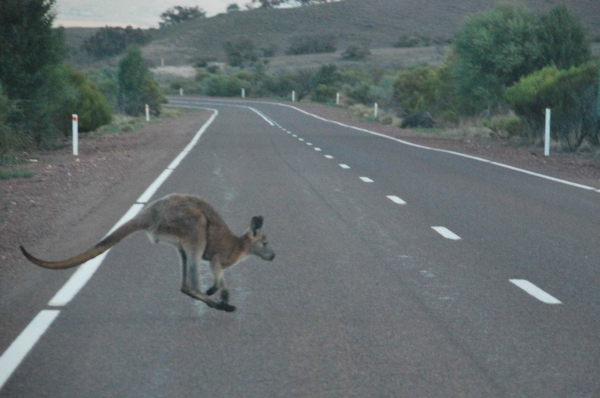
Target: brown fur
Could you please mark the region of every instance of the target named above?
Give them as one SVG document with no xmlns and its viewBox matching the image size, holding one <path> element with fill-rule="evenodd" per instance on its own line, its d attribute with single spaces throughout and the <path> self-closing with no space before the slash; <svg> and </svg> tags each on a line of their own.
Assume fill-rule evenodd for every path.
<svg viewBox="0 0 600 398">
<path fill-rule="evenodd" d="M 265 236 L 261 230 L 263 220 L 261 216 L 253 217 L 248 231 L 240 236 L 234 235 L 217 211 L 203 199 L 197 196 L 181 194 L 172 194 L 151 203 L 132 219 L 125 223 L 89 250 L 68 259 L 54 262 L 41 260 L 32 256 L 21 246 L 21 250 L 28 260 L 44 268 L 62 269 L 75 267 L 101 254 L 128 236 L 138 231 L 146 231 L 154 243 L 163 242 L 175 246 L 180 253 L 183 271 L 182 292 L 209 305 L 210 307 L 231 312 L 235 310 L 234 306 L 228 304 L 229 295 L 223 277 L 223 271 L 245 259 L 249 255 L 255 255 L 265 260 L 272 261 L 275 255 L 269 247 Z M 198 266 L 201 261 L 208 261 L 214 277 L 214 284 L 205 294 L 201 292 L 198 277 Z M 221 302 L 216 302 L 207 297 L 221 289 Z"/>
</svg>

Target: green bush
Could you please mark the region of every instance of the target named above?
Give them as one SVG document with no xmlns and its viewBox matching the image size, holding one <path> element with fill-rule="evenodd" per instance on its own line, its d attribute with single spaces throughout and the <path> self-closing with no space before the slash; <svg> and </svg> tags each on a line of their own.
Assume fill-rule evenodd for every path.
<svg viewBox="0 0 600 398">
<path fill-rule="evenodd" d="M 350 45 L 342 54 L 342 59 L 346 60 L 357 61 L 364 60 L 371 55 L 368 45 L 364 45 L 360 46 L 356 45 Z"/>
<path fill-rule="evenodd" d="M 364 104 L 366 104 L 374 102 L 371 93 L 371 85 L 365 83 L 355 87 L 350 88 L 346 93 L 348 97 L 357 102 Z"/>
<path fill-rule="evenodd" d="M 224 75 L 214 75 L 205 80 L 205 93 L 210 96 L 229 97 L 233 97 L 240 96 L 242 87 L 246 90 L 246 94 L 250 96 L 250 84 L 246 81 L 237 78 Z"/>
<path fill-rule="evenodd" d="M 319 53 L 330 53 L 336 51 L 336 41 L 334 37 L 330 35 L 315 35 L 311 36 L 301 36 L 293 37 L 290 41 L 290 45 L 286 53 L 289 55 L 295 55 Z"/>
<path fill-rule="evenodd" d="M 139 47 L 132 47 L 119 63 L 118 77 L 119 87 L 119 106 L 124 113 L 131 116 L 142 115 L 145 111 L 145 104 L 149 105 L 152 113 L 156 115 L 160 114 L 161 106 L 166 100 L 162 94 L 143 57 Z"/>
<path fill-rule="evenodd" d="M 223 47 L 226 55 L 227 61 L 230 66 L 244 68 L 244 67 L 257 61 L 259 57 L 254 43 L 250 38 L 244 37 L 239 37 L 236 41 L 232 42 L 229 41 L 225 43 Z"/>
<path fill-rule="evenodd" d="M 598 62 L 589 62 L 579 67 L 573 67 L 567 70 L 561 70 L 554 66 L 550 66 L 523 78 L 517 83 L 506 90 L 505 97 L 516 113 L 524 117 L 532 126 L 535 130 L 541 133 L 544 122 L 545 108 L 550 108 L 552 112 L 552 131 L 556 138 L 568 144 L 571 149 L 577 150 L 586 139 L 597 145 L 598 140 L 596 106 L 598 81 Z"/>
<path fill-rule="evenodd" d="M 95 130 L 103 125 L 109 124 L 112 119 L 112 110 L 105 98 L 98 89 L 85 74 L 77 70 L 73 67 L 67 67 L 67 73 L 69 74 L 68 83 L 76 90 L 76 94 L 71 105 L 68 109 L 64 119 L 70 121 L 72 112 L 77 114 L 79 119 L 79 130 L 82 132 L 87 132 Z M 64 130 L 70 130 L 70 125 Z"/>
<path fill-rule="evenodd" d="M 118 105 L 118 96 L 119 90 L 118 73 L 117 68 L 107 67 L 100 70 L 93 70 L 88 72 L 88 76 L 105 98 L 109 105 L 114 109 L 116 109 Z"/>
<path fill-rule="evenodd" d="M 523 136 L 527 135 L 528 127 L 518 116 L 496 116 L 482 122 L 483 126 L 490 129 L 495 137 L 504 138 L 510 138 L 516 136 Z"/>
<path fill-rule="evenodd" d="M 324 84 L 319 84 L 313 91 L 311 98 L 313 101 L 320 102 L 332 102 L 335 100 L 337 92 L 338 92 L 337 88 L 332 86 L 328 86 Z"/>
<path fill-rule="evenodd" d="M 150 33 L 146 32 L 139 28 L 135 29 L 130 26 L 125 28 L 117 27 L 106 27 L 98 29 L 94 35 L 85 40 L 80 48 L 89 55 L 99 59 L 114 56 L 123 53 L 129 45 L 136 44 L 141 46 L 150 42 L 152 38 Z"/>
<path fill-rule="evenodd" d="M 496 8 L 468 18 L 464 26 L 458 34 L 454 43 L 455 61 L 453 65 L 453 72 L 461 95 L 474 112 L 502 105 L 504 100 L 503 96 L 505 89 L 518 81 L 521 77 L 526 76 L 548 65 L 557 65 L 562 68 L 578 65 L 590 59 L 590 48 L 580 23 L 571 16 L 565 6 L 558 6 L 537 20 L 533 12 L 523 6 L 512 4 L 500 4 Z"/>
<path fill-rule="evenodd" d="M 341 76 L 337 66 L 333 64 L 329 65 L 323 65 L 316 73 L 313 78 L 313 87 L 317 88 L 316 87 L 320 85 L 335 86 L 339 84 L 341 80 Z"/>
<path fill-rule="evenodd" d="M 401 72 L 394 84 L 393 93 L 393 97 L 402 107 L 406 113 L 411 114 L 420 110 L 430 110 L 436 103 L 437 99 L 438 77 L 435 70 L 431 67 L 419 67 L 407 71 Z"/>
</svg>

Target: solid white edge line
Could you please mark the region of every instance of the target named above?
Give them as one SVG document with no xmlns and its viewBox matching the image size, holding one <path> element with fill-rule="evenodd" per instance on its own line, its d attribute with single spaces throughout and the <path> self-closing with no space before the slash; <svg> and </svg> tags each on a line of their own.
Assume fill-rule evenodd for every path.
<svg viewBox="0 0 600 398">
<path fill-rule="evenodd" d="M 171 163 L 167 168 L 168 169 L 174 170 L 181 162 L 187 155 L 190 152 L 188 151 L 182 151 Z"/>
<path fill-rule="evenodd" d="M 64 306 L 70 302 L 74 297 L 85 285 L 91 278 L 100 266 L 107 255 L 110 251 L 110 249 L 78 267 L 76 271 L 47 304 L 50 306 Z"/>
<path fill-rule="evenodd" d="M 557 299 L 544 291 L 532 283 L 526 280 L 514 279 L 510 279 L 509 281 L 529 294 L 539 300 L 547 304 L 562 304 L 562 302 Z"/>
<path fill-rule="evenodd" d="M 431 228 L 433 229 L 445 238 L 447 239 L 454 240 L 461 240 L 462 238 L 457 235 L 448 229 L 449 228 L 438 226 L 432 226 Z"/>
<path fill-rule="evenodd" d="M 392 201 L 397 204 L 404 205 L 406 204 L 406 202 L 397 196 L 393 195 L 389 195 L 386 197 Z"/>
<path fill-rule="evenodd" d="M 59 314 L 60 310 L 42 310 L 29 324 L 13 342 L 5 352 L 0 357 L 0 389 L 1 389 L 29 352 L 53 322 Z"/>
<path fill-rule="evenodd" d="M 375 182 L 371 179 L 367 177 L 361 176 L 362 177 L 358 177 L 364 182 L 368 183 L 372 183 Z"/>
<path fill-rule="evenodd" d="M 272 126 L 274 126 L 274 124 L 270 119 L 260 112 L 254 108 L 250 107 L 247 107 L 251 110 L 256 113 L 260 116 L 268 123 Z"/>
<path fill-rule="evenodd" d="M 169 169 L 165 169 L 159 176 L 146 190 L 137 200 L 138 203 L 147 203 L 160 187 L 164 182 L 170 176 L 173 171 Z"/>
</svg>

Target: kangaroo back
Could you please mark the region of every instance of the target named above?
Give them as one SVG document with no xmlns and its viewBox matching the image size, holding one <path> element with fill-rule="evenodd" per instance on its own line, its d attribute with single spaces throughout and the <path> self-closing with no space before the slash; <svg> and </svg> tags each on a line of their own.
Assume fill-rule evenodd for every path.
<svg viewBox="0 0 600 398">
<path fill-rule="evenodd" d="M 149 228 L 150 224 L 145 218 L 138 215 L 121 226 L 94 246 L 86 251 L 80 254 L 65 260 L 53 262 L 51 261 L 46 261 L 36 258 L 27 252 L 23 246 L 20 246 L 21 251 L 28 260 L 37 265 L 45 268 L 54 269 L 65 269 L 75 267 L 92 259 L 103 253 L 122 240 L 136 231 L 145 230 Z"/>
</svg>

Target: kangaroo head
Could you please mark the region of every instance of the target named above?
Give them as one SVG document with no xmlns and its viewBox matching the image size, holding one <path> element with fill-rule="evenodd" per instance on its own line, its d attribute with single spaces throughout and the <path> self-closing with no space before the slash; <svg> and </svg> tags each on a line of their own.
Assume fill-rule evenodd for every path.
<svg viewBox="0 0 600 398">
<path fill-rule="evenodd" d="M 266 235 L 261 231 L 263 220 L 263 216 L 254 216 L 251 221 L 250 229 L 247 233 L 247 236 L 250 242 L 249 254 L 256 255 L 264 260 L 271 261 L 274 259 L 275 255 L 274 251 L 269 247 Z"/>
</svg>

